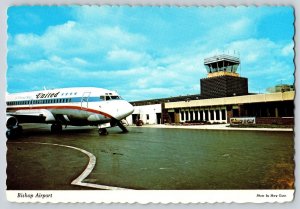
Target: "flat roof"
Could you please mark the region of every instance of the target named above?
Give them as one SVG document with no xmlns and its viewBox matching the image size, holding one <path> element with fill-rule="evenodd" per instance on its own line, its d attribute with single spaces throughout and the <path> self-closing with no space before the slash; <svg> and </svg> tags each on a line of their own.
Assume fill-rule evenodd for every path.
<svg viewBox="0 0 300 209">
<path fill-rule="evenodd" d="M 292 101 L 294 100 L 295 92 L 293 91 L 288 91 L 286 92 L 279 92 L 267 94 L 261 94 L 249 95 L 230 97 L 226 97 L 209 99 L 193 100 L 187 101 L 171 102 L 165 103 L 165 109 L 182 108 L 200 107 L 211 106 L 216 106 L 229 105 L 240 104 L 259 103 L 266 102 L 287 101 Z"/>
</svg>

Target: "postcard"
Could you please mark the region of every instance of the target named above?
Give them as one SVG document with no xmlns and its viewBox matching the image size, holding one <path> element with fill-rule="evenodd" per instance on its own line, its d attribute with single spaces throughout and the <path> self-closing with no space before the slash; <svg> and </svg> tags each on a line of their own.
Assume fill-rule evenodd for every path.
<svg viewBox="0 0 300 209">
<path fill-rule="evenodd" d="M 54 203 L 60 202 L 133 203 L 201 203 L 231 202 L 280 203 L 293 201 L 295 189 L 294 99 L 295 93 L 294 6 L 211 6 L 146 6 L 70 5 L 60 6 L 26 5 L 11 5 L 7 11 L 7 36 L 6 106 L 7 170 L 6 193 L 8 201 L 21 203 L 25 202 Z"/>
</svg>

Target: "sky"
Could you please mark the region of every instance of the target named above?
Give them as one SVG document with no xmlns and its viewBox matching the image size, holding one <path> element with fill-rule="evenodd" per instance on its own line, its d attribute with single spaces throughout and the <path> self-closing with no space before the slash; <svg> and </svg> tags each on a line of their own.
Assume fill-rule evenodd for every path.
<svg viewBox="0 0 300 209">
<path fill-rule="evenodd" d="M 208 76 L 203 63 L 205 58 L 220 54 L 227 54 L 239 57 L 241 61 L 238 72 L 242 77 L 248 77 L 249 92 L 256 93 L 265 93 L 267 89 L 279 84 L 294 84 L 294 11 L 292 7 L 278 7 L 274 6 L 256 7 L 164 7 L 94 6 L 13 6 L 8 9 L 8 20 L 7 87 L 9 93 L 37 90 L 70 87 L 82 87 L 87 86 L 104 88 L 117 91 L 124 99 L 131 101 L 160 98 L 183 95 L 200 94 L 200 79 Z"/>
</svg>

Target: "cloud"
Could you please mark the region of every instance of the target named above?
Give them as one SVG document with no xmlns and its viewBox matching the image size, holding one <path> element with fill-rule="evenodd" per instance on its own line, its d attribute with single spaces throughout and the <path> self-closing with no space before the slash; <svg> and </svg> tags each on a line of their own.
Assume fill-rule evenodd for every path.
<svg viewBox="0 0 300 209">
<path fill-rule="evenodd" d="M 138 52 L 130 50 L 122 49 L 113 49 L 107 53 L 107 60 L 109 60 L 111 62 L 120 63 L 118 62 L 126 63 L 137 64 L 141 66 L 146 63 L 151 59 L 150 55 L 144 52 Z"/>
<path fill-rule="evenodd" d="M 284 40 L 277 42 L 267 37 L 258 36 L 261 32 L 258 23 L 267 15 L 272 15 L 268 8 L 245 7 L 209 8 L 182 8 L 108 7 L 79 6 L 70 8 L 73 18 L 59 24 L 50 25 L 40 34 L 29 33 L 17 34 L 9 34 L 8 75 L 9 88 L 21 89 L 21 85 L 26 90 L 39 87 L 96 86 L 116 90 L 127 99 L 133 100 L 155 98 L 199 93 L 199 79 L 207 76 L 203 64 L 203 59 L 217 54 L 236 51 L 235 56 L 241 56 L 242 76 L 249 77 L 250 91 L 255 91 L 271 86 L 281 77 L 288 77 L 287 82 L 293 82 L 293 73 L 294 67 L 291 60 L 294 54 L 292 40 Z M 45 79 L 40 79 L 45 75 Z"/>
<path fill-rule="evenodd" d="M 283 56 L 289 56 L 294 54 L 294 43 L 292 42 L 288 44 L 282 48 L 282 52 L 281 50 Z"/>
<path fill-rule="evenodd" d="M 294 81 L 294 76 L 293 76 L 295 68 L 293 61 L 293 52 L 289 51 L 291 44 L 285 45 L 281 43 L 276 43 L 268 39 L 255 39 L 251 39 L 241 40 L 230 43 L 227 47 L 236 49 L 240 52 L 241 66 L 238 72 L 242 74 L 243 77 L 247 77 L 249 81 L 249 90 L 253 92 L 264 92 L 268 87 L 275 86 L 281 79 L 285 78 L 287 83 L 292 84 Z M 290 58 L 286 59 L 287 54 L 281 52 L 286 49 L 289 53 Z"/>
<path fill-rule="evenodd" d="M 230 32 L 236 34 L 240 34 L 249 33 L 249 29 L 251 28 L 252 22 L 249 18 L 244 18 L 246 17 L 242 18 L 236 21 L 229 24 L 228 27 L 228 28 Z"/>
</svg>

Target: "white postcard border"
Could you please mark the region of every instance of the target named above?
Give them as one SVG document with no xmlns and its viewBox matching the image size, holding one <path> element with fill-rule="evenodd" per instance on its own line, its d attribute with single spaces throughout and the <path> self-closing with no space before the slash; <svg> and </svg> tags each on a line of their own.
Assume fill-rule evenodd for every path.
<svg viewBox="0 0 300 209">
<path fill-rule="evenodd" d="M 24 202 L 88 202 L 89 199 L 95 198 L 96 200 L 90 202 L 103 203 L 140 203 L 144 204 L 149 202 L 156 203 L 166 203 L 166 199 L 173 203 L 186 203 L 185 201 L 192 200 L 187 203 L 215 202 L 223 202 L 227 203 L 232 202 L 239 203 L 244 202 L 249 203 L 253 202 L 257 203 L 274 202 L 279 203 L 293 201 L 292 203 L 283 205 L 282 207 L 295 208 L 299 208 L 299 201 L 295 202 L 294 195 L 300 197 L 295 190 L 210 190 L 167 191 L 156 190 L 142 191 L 87 191 L 83 190 L 77 191 L 58 191 L 46 190 L 38 191 L 34 190 L 26 191 L 21 190 L 15 191 L 6 191 L 5 181 L 6 177 L 5 167 L 5 157 L 2 156 L 1 165 L 1 202 L 1 207 L 8 208 L 19 208 L 20 204 L 11 205 L 10 203 L 5 202 L 5 195 L 8 201 L 15 199 L 14 201 L 19 203 Z M 22 192 L 26 192 L 35 194 L 40 192 L 42 194 L 52 194 L 53 199 L 49 201 L 45 198 L 40 199 L 34 198 L 33 201 L 15 197 Z M 6 63 L 1 61 L 6 60 L 5 51 L 1 50 L 1 59 L 0 63 L 1 69 L 1 86 L 0 84 L 1 95 L 4 95 L 6 87 L 5 79 L 5 75 Z M 26 2 L 30 3 L 34 1 L 36 5 L 46 1 L 14 0 L 3 0 L 1 4 L 1 12 L 5 12 L 5 6 L 7 5 L 18 4 Z M 260 3 L 265 4 L 269 2 L 294 5 L 298 4 L 298 9 L 300 8 L 298 2 L 293 0 L 287 1 L 273 1 L 260 1 Z M 257 194 L 285 194 L 287 197 L 281 198 L 257 197 Z M 2 128 L 0 131 L 1 135 L 4 136 L 5 119 L 4 112 L 1 115 L 0 124 Z M 2 140 L 1 150 L 4 156 L 6 151 L 5 140 Z M 6 29 L 6 27 L 2 27 L 1 32 L 1 44 L 7 41 L 3 38 L 3 33 Z M 2 111 L 5 107 L 5 98 L 1 96 L 1 106 Z M 72 4 L 80 1 L 73 1 L 63 0 L 59 2 L 65 4 L 67 3 Z M 296 121 L 295 130 L 299 128 L 297 117 L 299 114 L 299 110 L 296 110 Z M 299 53 L 295 53 L 295 65 L 299 64 Z M 297 133 L 295 139 L 295 150 L 299 149 L 299 143 L 296 139 Z M 243 5 L 245 1 L 235 1 L 235 4 Z M 211 194 L 209 201 L 203 201 L 208 194 Z M 297 162 L 299 159 L 299 152 L 296 152 L 295 159 Z M 82 0 L 81 3 L 84 4 L 95 1 Z M 31 205 L 30 208 L 35 207 L 40 208 L 43 206 L 39 205 Z M 259 1 L 248 1 L 253 4 L 259 4 Z M 272 205 L 267 208 L 278 208 L 278 205 Z M 84 206 L 86 209 L 86 205 L 77 205 L 75 208 L 80 208 Z M 299 25 L 299 17 L 295 17 L 298 27 Z M 295 30 L 295 37 L 299 36 L 299 31 Z M 54 207 L 62 208 L 66 208 L 62 205 L 57 205 Z M 296 166 L 296 177 L 299 170 L 299 166 Z M 295 97 L 295 103 L 298 103 L 299 97 Z M 59 1 L 53 1 L 49 0 L 46 2 L 55 2 L 57 5 Z M 180 201 L 181 196 L 185 195 L 185 199 Z M 296 46 L 299 50 L 299 43 L 295 42 Z M 299 183 L 296 178 L 296 189 Z M 197 4 L 201 6 L 202 4 L 200 0 Z M 143 198 L 137 201 L 141 194 Z M 105 198 L 113 199 L 113 201 L 109 201 L 109 199 L 103 200 Z M 0 49 L 6 48 L 4 44 Z M 296 78 L 296 86 L 298 87 L 298 82 Z M 242 207 L 246 205 L 241 205 L 235 208 Z M 219 194 L 220 195 L 219 200 L 216 200 Z M 295 16 L 297 16 L 297 10 L 295 12 Z M 295 77 L 298 73 L 296 69 Z M 215 1 L 219 4 L 220 4 L 220 1 Z M 228 1 L 227 4 L 234 1 Z M 152 199 L 156 201 L 148 201 Z M 1 20 L 2 23 L 6 20 Z M 165 201 L 158 201 L 162 199 Z M 114 1 L 110 1 L 112 4 Z"/>
<path fill-rule="evenodd" d="M 25 202 L 29 202 L 33 203 L 38 202 L 42 203 L 53 202 L 83 202 L 88 203 L 92 202 L 97 203 L 135 203 L 137 202 L 142 204 L 153 203 L 233 203 L 231 202 L 239 203 L 247 203 L 251 202 L 260 203 L 283 203 L 292 201 L 294 197 L 294 190 L 144 190 L 102 191 L 80 190 L 61 191 L 45 190 L 15 190 L 17 191 L 8 190 L 6 193 L 8 201 L 16 202 L 20 203 Z"/>
</svg>

